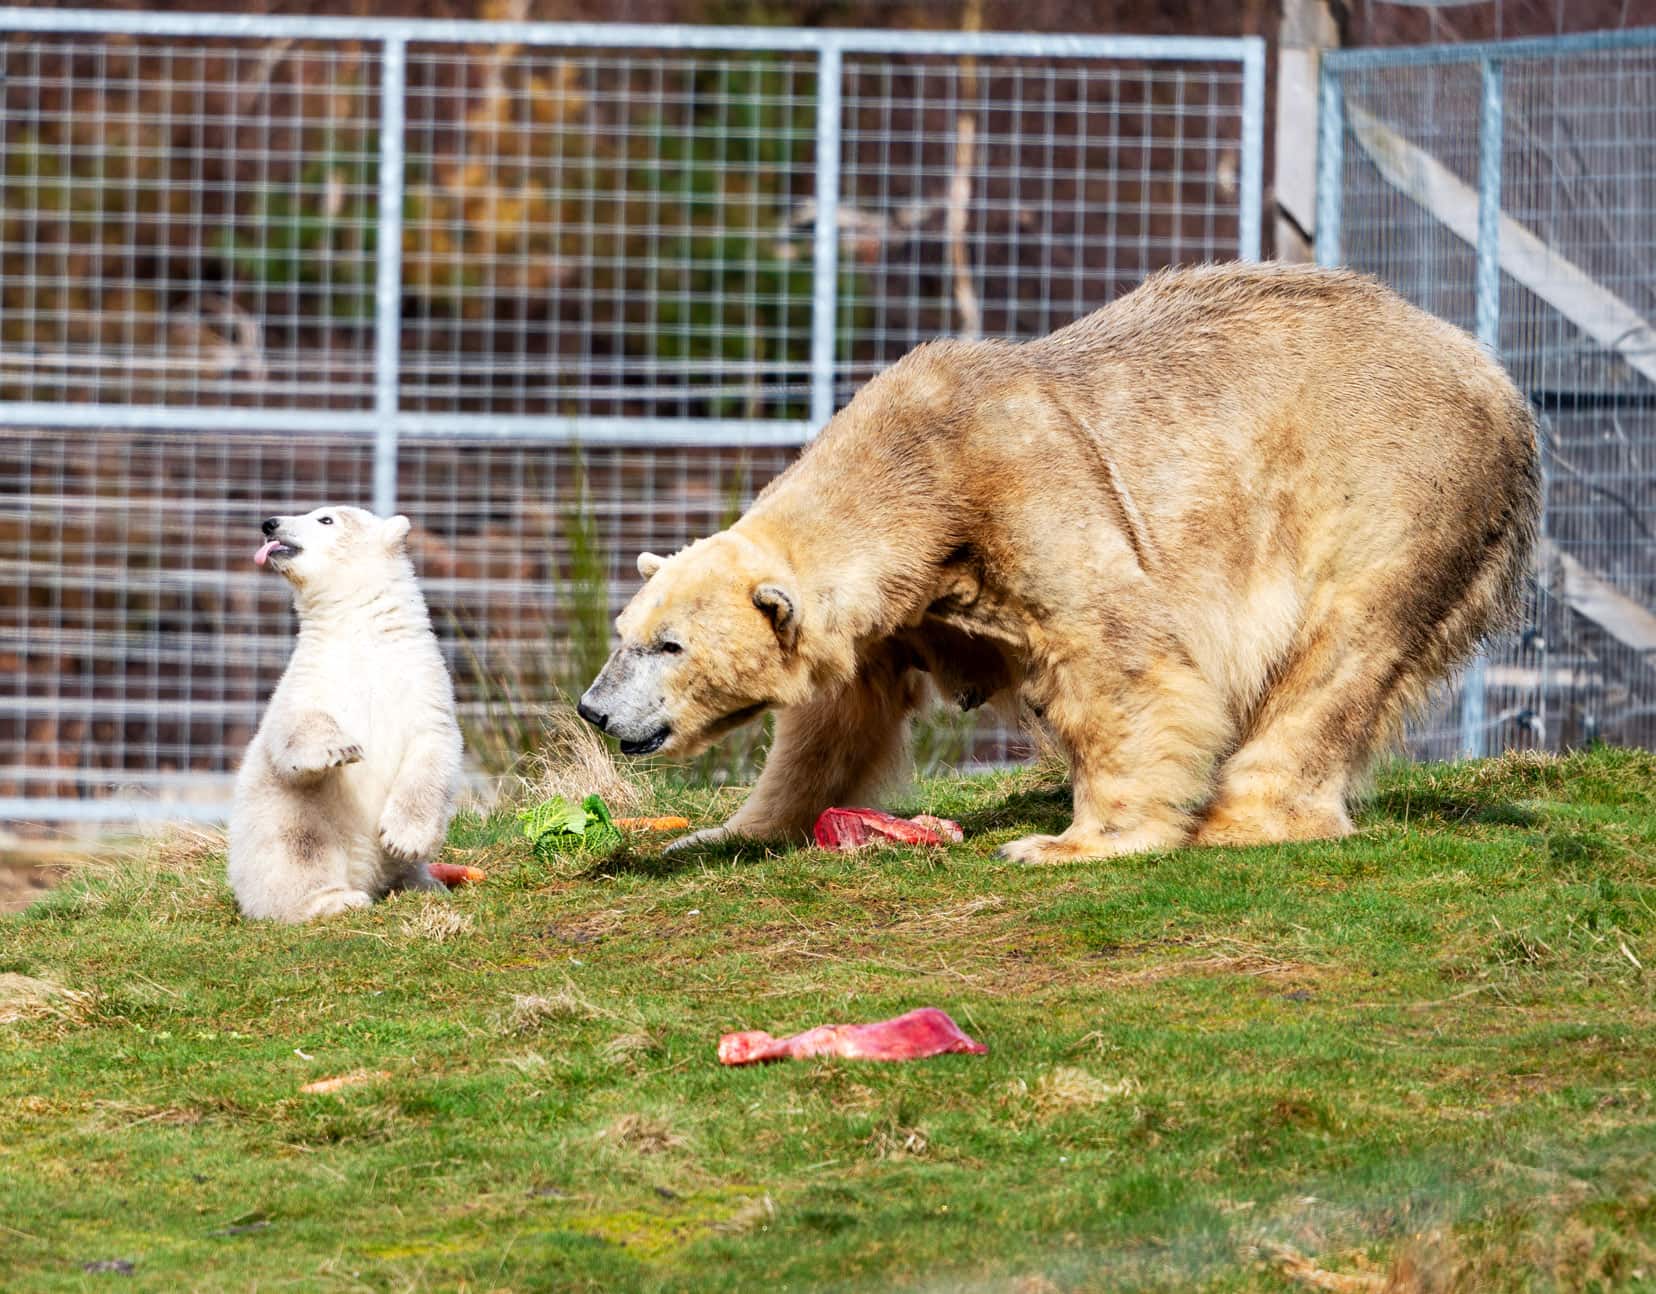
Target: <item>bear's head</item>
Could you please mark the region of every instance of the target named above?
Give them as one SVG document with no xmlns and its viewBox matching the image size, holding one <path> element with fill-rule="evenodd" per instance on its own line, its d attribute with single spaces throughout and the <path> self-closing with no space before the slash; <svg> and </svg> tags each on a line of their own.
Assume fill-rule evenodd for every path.
<svg viewBox="0 0 1656 1294">
<path fill-rule="evenodd" d="M 383 587 L 388 571 L 407 567 L 404 541 L 410 530 L 409 518 L 399 515 L 386 520 L 355 506 L 330 506 L 297 516 L 272 516 L 263 521 L 261 528 L 266 540 L 254 555 L 255 564 L 275 570 L 298 590 L 326 591 L 331 595 L 352 593 L 358 586 L 371 593 Z"/>
<path fill-rule="evenodd" d="M 786 561 L 733 530 L 697 542 L 669 558 L 641 553 L 637 567 L 647 582 L 616 621 L 621 641 L 578 705 L 580 716 L 620 741 L 623 753 L 641 755 L 658 751 L 680 757 L 693 755 L 773 705 L 799 700 L 807 671 L 799 650 L 802 605 Z"/>
</svg>

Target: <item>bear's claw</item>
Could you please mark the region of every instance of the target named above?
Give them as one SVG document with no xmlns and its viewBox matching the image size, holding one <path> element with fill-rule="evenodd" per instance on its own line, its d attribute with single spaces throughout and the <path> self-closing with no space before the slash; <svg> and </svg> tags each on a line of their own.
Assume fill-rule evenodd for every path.
<svg viewBox="0 0 1656 1294">
<path fill-rule="evenodd" d="M 320 752 L 307 752 L 300 754 L 289 754 L 284 762 L 289 775 L 298 778 L 318 777 L 332 769 L 360 762 L 364 757 L 364 751 L 360 744 L 353 742 L 338 743 L 321 746 Z"/>
<path fill-rule="evenodd" d="M 696 831 L 676 839 L 665 846 L 663 853 L 678 852 L 682 850 L 717 843 L 734 837 L 738 835 L 727 826 L 722 825 Z"/>
</svg>

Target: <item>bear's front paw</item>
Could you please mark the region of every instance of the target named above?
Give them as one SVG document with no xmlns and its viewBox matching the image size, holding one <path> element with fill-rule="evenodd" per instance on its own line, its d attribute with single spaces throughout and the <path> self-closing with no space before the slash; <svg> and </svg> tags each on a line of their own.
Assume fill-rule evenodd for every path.
<svg viewBox="0 0 1656 1294">
<path fill-rule="evenodd" d="M 1074 860 L 1078 855 L 1066 848 L 1060 837 L 1047 835 L 1030 835 L 1006 843 L 997 850 L 998 857 L 1011 861 L 1028 865 L 1040 865 Z"/>
<path fill-rule="evenodd" d="M 344 739 L 334 742 L 321 743 L 313 747 L 288 751 L 276 762 L 291 778 L 317 777 L 333 769 L 360 762 L 365 756 L 360 744 Z"/>
<path fill-rule="evenodd" d="M 339 767 L 360 762 L 364 757 L 364 751 L 360 744 L 348 741 L 325 745 L 322 752 L 321 768 Z"/>
<path fill-rule="evenodd" d="M 1001 858 L 1028 865 L 1045 865 L 1104 858 L 1176 848 L 1183 843 L 1184 833 L 1178 827 L 1162 824 L 1148 824 L 1129 830 L 1104 830 L 1071 828 L 1061 835 L 1031 835 L 1006 843 L 997 852 Z"/>
<path fill-rule="evenodd" d="M 735 838 L 738 834 L 725 825 L 700 830 L 678 838 L 666 845 L 663 852 L 669 853 L 712 844 Z"/>
<path fill-rule="evenodd" d="M 441 844 L 441 833 L 427 823 L 405 820 L 387 813 L 379 824 L 378 836 L 381 847 L 387 855 L 400 862 L 410 862 L 426 860 L 434 856 Z"/>
</svg>

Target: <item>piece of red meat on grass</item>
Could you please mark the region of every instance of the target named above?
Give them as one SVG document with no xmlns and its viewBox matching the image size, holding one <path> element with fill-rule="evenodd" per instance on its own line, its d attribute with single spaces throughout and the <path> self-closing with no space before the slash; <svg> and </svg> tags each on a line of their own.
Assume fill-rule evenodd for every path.
<svg viewBox="0 0 1656 1294">
<path fill-rule="evenodd" d="M 949 1053 L 986 1054 L 987 1046 L 967 1036 L 943 1010 L 926 1006 L 890 1020 L 867 1024 L 821 1026 L 780 1040 L 761 1030 L 725 1034 L 718 1043 L 718 1059 L 725 1065 L 742 1065 L 765 1061 L 824 1055 L 886 1061 L 924 1058 Z"/>
<path fill-rule="evenodd" d="M 816 821 L 813 833 L 816 844 L 823 849 L 845 852 L 883 843 L 938 846 L 949 842 L 960 843 L 964 834 L 956 822 L 927 815 L 906 819 L 868 808 L 831 808 L 824 811 Z"/>
</svg>

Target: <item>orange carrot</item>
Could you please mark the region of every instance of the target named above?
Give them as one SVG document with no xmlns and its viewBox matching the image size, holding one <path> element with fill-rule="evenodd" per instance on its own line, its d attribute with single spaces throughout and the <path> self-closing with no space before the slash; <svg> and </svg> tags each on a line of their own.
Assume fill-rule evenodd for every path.
<svg viewBox="0 0 1656 1294">
<path fill-rule="evenodd" d="M 657 831 L 674 831 L 687 829 L 692 825 L 687 818 L 675 816 L 664 816 L 660 817 L 615 818 L 615 825 L 619 828 L 626 830 Z"/>
<path fill-rule="evenodd" d="M 440 863 L 430 863 L 429 868 L 432 877 L 451 888 L 467 884 L 480 882 L 486 879 L 486 873 L 481 869 L 471 866 Z"/>
</svg>

